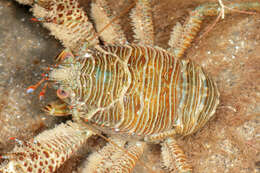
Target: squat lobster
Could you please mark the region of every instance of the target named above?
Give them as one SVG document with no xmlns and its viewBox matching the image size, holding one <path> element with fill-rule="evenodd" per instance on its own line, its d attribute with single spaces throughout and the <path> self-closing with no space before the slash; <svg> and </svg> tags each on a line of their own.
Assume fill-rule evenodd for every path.
<svg viewBox="0 0 260 173">
<path fill-rule="evenodd" d="M 192 12 L 191 16 L 184 26 L 178 23 L 172 32 L 168 51 L 154 47 L 154 40 L 151 16 L 151 9 L 148 1 L 138 1 L 132 15 L 135 27 L 135 35 L 138 45 L 125 44 L 126 40 L 117 23 L 113 23 L 107 31 L 111 30 L 113 37 L 103 32 L 100 37 L 109 44 L 100 46 L 94 29 L 83 11 L 77 7 L 77 1 L 44 1 L 38 0 L 33 9 L 36 16 L 46 18 L 46 21 L 55 21 L 55 23 L 44 23 L 44 25 L 52 31 L 54 35 L 62 41 L 65 46 L 73 52 L 67 51 L 59 57 L 61 61 L 60 65 L 49 73 L 49 78 L 58 84 L 58 95 L 71 109 L 56 103 L 47 106 L 45 110 L 53 115 L 72 114 L 74 120 L 80 124 L 85 123 L 97 133 L 102 132 L 117 137 L 126 137 L 132 140 L 151 142 L 162 141 L 164 165 L 169 169 L 174 169 L 168 160 L 175 160 L 175 166 L 181 172 L 191 172 L 191 167 L 187 162 L 183 152 L 178 146 L 174 138 L 178 136 L 184 136 L 193 133 L 202 127 L 213 115 L 219 102 L 219 95 L 215 83 L 201 68 L 190 61 L 182 59 L 183 54 L 190 44 L 198 31 L 201 23 L 205 16 L 218 14 L 220 10 L 218 4 L 207 4 L 198 8 Z M 131 150 L 125 158 L 134 162 L 123 165 L 106 165 L 108 170 L 131 171 L 136 161 L 140 156 L 144 146 L 138 142 L 132 146 L 136 151 Z M 94 19 L 98 18 L 95 14 L 107 14 L 108 18 L 112 16 L 105 1 L 98 1 L 92 6 L 95 10 Z M 260 3 L 242 3 L 236 4 L 236 8 L 259 11 Z M 104 26 L 96 24 L 98 32 Z M 116 145 L 124 146 L 124 141 Z M 60 139 L 64 142 L 68 143 L 67 139 Z M 28 169 L 29 164 L 22 166 Z M 139 23 L 145 19 L 146 23 Z M 101 169 L 99 165 L 95 169 Z M 130 167 L 125 169 L 126 165 Z"/>
</svg>

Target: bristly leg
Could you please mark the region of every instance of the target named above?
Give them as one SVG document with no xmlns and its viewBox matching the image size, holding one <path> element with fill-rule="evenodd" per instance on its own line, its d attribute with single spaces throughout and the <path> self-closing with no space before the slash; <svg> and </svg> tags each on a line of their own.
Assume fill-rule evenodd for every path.
<svg viewBox="0 0 260 173">
<path fill-rule="evenodd" d="M 200 29 L 202 21 L 208 16 L 215 16 L 221 13 L 222 8 L 221 7 L 218 3 L 211 3 L 209 4 L 205 4 L 198 7 L 190 13 L 190 16 L 184 25 L 177 23 L 173 30 L 171 34 L 170 40 L 168 44 L 171 47 L 167 50 L 170 52 L 177 58 L 182 58 L 185 52 L 192 42 Z M 247 2 L 245 3 L 237 3 L 226 5 L 226 10 L 224 10 L 225 14 L 229 14 L 232 13 L 237 10 L 248 11 L 260 11 L 260 3 L 256 2 Z M 233 10 L 230 9 L 235 9 Z"/>
<path fill-rule="evenodd" d="M 9 161 L 7 164 L 0 168 L 0 173 L 17 173 L 26 172 L 30 173 L 35 172 L 47 172 L 51 173 L 54 172 L 80 148 L 87 140 L 93 133 L 85 128 L 83 128 L 77 123 L 68 122 L 68 123 L 60 125 L 53 129 L 44 132 L 35 137 L 34 142 L 19 142 L 21 146 L 16 146 L 11 152 L 6 155 L 2 156 L 3 159 L 8 159 Z"/>
<path fill-rule="evenodd" d="M 55 0 L 49 1 L 51 0 L 37 0 L 33 6 L 32 10 L 35 17 L 39 18 L 43 18 L 43 25 L 50 30 L 52 35 L 54 35 L 57 39 L 61 41 L 64 47 L 68 48 L 74 52 L 78 52 L 83 46 L 88 47 L 94 46 L 98 44 L 98 40 L 96 36 L 96 32 L 92 24 L 89 20 L 86 13 L 79 5 L 78 0 L 73 0 L 69 1 L 63 0 L 59 1 Z"/>
<path fill-rule="evenodd" d="M 152 17 L 152 11 L 151 4 L 150 0 L 138 0 L 135 8 L 131 12 L 132 24 L 134 26 L 134 30 L 135 36 L 134 34 L 135 41 L 136 43 L 148 45 L 154 45 L 154 31 Z"/>
<path fill-rule="evenodd" d="M 121 156 L 125 153 L 118 148 L 118 146 L 123 148 L 126 142 L 120 139 L 114 139 L 110 138 L 111 141 L 113 141 L 113 145 L 112 143 L 109 143 L 100 150 L 96 152 L 95 152 L 87 159 L 85 168 L 81 171 L 82 173 L 87 172 L 91 173 L 96 171 L 101 173 L 102 172 L 107 172 L 113 163 L 112 157 L 114 158 L 116 155 L 120 157 Z"/>
<path fill-rule="evenodd" d="M 166 139 L 164 143 L 162 143 L 162 156 L 164 167 L 165 165 L 167 169 L 171 171 L 173 171 L 176 169 L 181 173 L 191 173 L 192 171 L 192 167 L 188 164 L 187 159 L 184 153 L 177 143 L 175 139 L 171 137 L 171 138 Z"/>
<path fill-rule="evenodd" d="M 102 0 L 96 0 L 98 1 L 92 3 L 91 14 L 94 20 L 97 32 L 99 33 L 102 29 L 107 28 L 100 33 L 100 36 L 103 40 L 104 41 L 111 44 L 125 44 L 127 41 L 122 29 L 119 23 L 120 23 L 119 19 L 118 19 L 113 22 L 106 28 L 106 25 L 110 23 L 112 20 L 116 18 L 113 14 L 113 13 L 109 6 L 107 2 Z"/>
<path fill-rule="evenodd" d="M 128 152 L 119 157 L 115 158 L 114 159 L 114 164 L 111 168 L 110 171 L 114 173 L 124 172 L 125 173 L 131 173 L 137 162 L 139 160 L 143 153 L 145 144 L 140 142 L 132 142 L 134 143 L 130 143 L 128 147 L 126 149 Z"/>
<path fill-rule="evenodd" d="M 84 173 L 87 172 L 92 173 L 96 172 L 103 173 L 111 172 L 112 173 L 118 172 L 119 173 L 121 172 L 128 173 L 132 172 L 137 162 L 140 158 L 142 156 L 145 145 L 144 143 L 138 142 L 133 142 L 129 144 L 125 147 L 126 143 L 127 142 L 118 138 L 113 138 L 115 139 L 109 139 L 110 141 L 106 146 L 101 149 L 101 150 L 94 153 L 90 156 L 86 163 L 86 167 L 80 172 Z M 126 151 L 121 151 L 124 150 Z"/>
</svg>

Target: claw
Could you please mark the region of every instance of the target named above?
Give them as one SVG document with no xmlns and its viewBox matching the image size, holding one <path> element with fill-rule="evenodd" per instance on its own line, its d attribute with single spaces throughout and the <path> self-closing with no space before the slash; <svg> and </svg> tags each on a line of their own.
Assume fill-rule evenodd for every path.
<svg viewBox="0 0 260 173">
<path fill-rule="evenodd" d="M 6 155 L 0 155 L 0 159 L 10 159 L 10 157 Z"/>
<path fill-rule="evenodd" d="M 57 21 L 53 20 L 51 20 L 40 17 L 41 18 L 31 18 L 30 20 L 34 22 L 50 22 L 57 23 Z"/>
<path fill-rule="evenodd" d="M 45 20 L 42 18 L 31 18 L 31 21 L 36 22 L 41 22 Z"/>
<path fill-rule="evenodd" d="M 34 92 L 36 88 L 33 84 L 32 86 L 29 86 L 26 91 L 27 94 Z"/>
<path fill-rule="evenodd" d="M 44 86 L 39 94 L 39 100 L 42 100 L 43 99 L 46 92 L 46 89 L 48 85 L 48 83 L 47 84 L 46 82 Z"/>
<path fill-rule="evenodd" d="M 37 84 L 29 86 L 26 91 L 28 93 L 32 93 L 35 89 L 41 85 L 41 83 L 42 83 L 46 80 L 48 79 L 46 78 L 42 78 Z"/>
<path fill-rule="evenodd" d="M 34 85 L 29 86 L 26 90 L 26 94 L 27 92 L 28 94 L 33 92 L 45 81 L 49 79 L 48 77 L 48 73 L 43 73 L 42 75 L 43 77 L 39 82 Z M 43 99 L 46 92 L 46 89 L 48 85 L 48 83 L 45 83 L 45 84 L 42 89 L 40 93 L 39 94 L 39 99 L 41 100 Z"/>
<path fill-rule="evenodd" d="M 39 100 L 43 100 L 45 93 L 44 92 L 40 92 L 39 96 Z"/>
<path fill-rule="evenodd" d="M 24 145 L 24 142 L 20 140 L 15 137 L 10 137 L 9 140 L 13 140 L 19 144 L 20 145 Z"/>
</svg>

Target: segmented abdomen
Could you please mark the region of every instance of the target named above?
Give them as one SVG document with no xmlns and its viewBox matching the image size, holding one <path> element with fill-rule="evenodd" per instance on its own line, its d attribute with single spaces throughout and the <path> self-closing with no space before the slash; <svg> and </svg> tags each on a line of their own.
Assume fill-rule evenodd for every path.
<svg viewBox="0 0 260 173">
<path fill-rule="evenodd" d="M 115 129 L 118 131 L 126 132 L 133 135 L 146 136 L 168 131 L 175 129 L 177 134 L 186 135 L 196 131 L 205 124 L 214 113 L 218 102 L 219 95 L 215 84 L 210 77 L 207 76 L 201 67 L 188 60 L 180 60 L 176 59 L 171 55 L 162 49 L 143 46 L 130 45 L 128 46 L 107 46 L 102 48 L 111 54 L 102 57 L 111 56 L 122 61 L 122 66 L 124 70 L 124 74 L 128 75 L 128 79 L 131 79 L 129 84 L 121 85 L 127 90 L 121 89 L 122 93 L 117 102 L 108 108 L 98 112 L 92 119 L 99 125 L 104 125 Z M 123 81 L 111 81 L 113 84 L 120 88 L 117 84 L 127 82 L 127 80 Z"/>
</svg>

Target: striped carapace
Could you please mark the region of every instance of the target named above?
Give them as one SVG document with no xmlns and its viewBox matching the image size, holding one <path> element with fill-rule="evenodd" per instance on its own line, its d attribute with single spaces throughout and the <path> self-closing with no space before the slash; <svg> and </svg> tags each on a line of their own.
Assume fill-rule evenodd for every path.
<svg viewBox="0 0 260 173">
<path fill-rule="evenodd" d="M 68 56 L 61 65 L 50 73 L 50 79 L 60 83 L 60 89 L 70 97 L 69 103 L 72 107 L 72 115 L 83 119 L 92 125 L 106 132 L 127 135 L 134 138 L 145 138 L 145 140 L 162 139 L 173 134 L 184 136 L 193 133 L 202 127 L 213 115 L 219 102 L 219 94 L 216 85 L 212 79 L 205 73 L 201 67 L 188 60 L 180 60 L 176 58 L 162 49 L 147 46 L 131 45 L 119 46 L 107 45 L 94 50 L 90 50 L 80 57 Z"/>
</svg>

